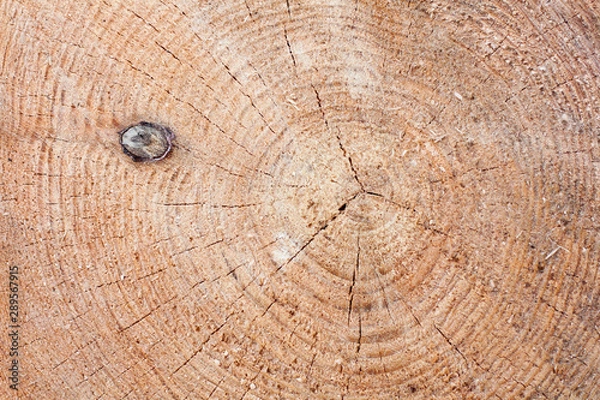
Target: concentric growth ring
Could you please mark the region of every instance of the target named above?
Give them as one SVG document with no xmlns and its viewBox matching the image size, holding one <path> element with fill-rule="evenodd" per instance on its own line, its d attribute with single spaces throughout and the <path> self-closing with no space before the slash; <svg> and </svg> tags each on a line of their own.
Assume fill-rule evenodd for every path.
<svg viewBox="0 0 600 400">
<path fill-rule="evenodd" d="M 3 176 L 14 176 L 3 185 L 16 199 L 0 201 L 5 217 L 0 233 L 18 239 L 0 248 L 9 263 L 23 267 L 27 308 L 23 396 L 77 398 L 253 398 L 257 399 L 524 398 L 598 397 L 600 285 L 597 270 L 600 260 L 597 183 L 600 177 L 598 23 L 599 8 L 592 1 L 541 2 L 495 1 L 450 2 L 251 2 L 207 4 L 164 2 L 107 6 L 84 11 L 76 3 L 50 14 L 63 16 L 54 22 L 30 3 L 9 4 L 0 19 L 5 53 L 1 132 L 6 133 L 6 145 L 0 148 Z M 118 131 L 143 120 L 162 122 L 177 134 L 168 157 L 156 163 L 135 163 L 120 151 Z M 165 156 L 162 147 L 143 160 Z"/>
</svg>

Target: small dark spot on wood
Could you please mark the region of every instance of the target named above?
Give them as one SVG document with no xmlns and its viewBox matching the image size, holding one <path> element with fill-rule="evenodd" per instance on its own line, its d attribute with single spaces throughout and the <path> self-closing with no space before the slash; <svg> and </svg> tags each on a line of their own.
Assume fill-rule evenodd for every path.
<svg viewBox="0 0 600 400">
<path fill-rule="evenodd" d="M 540 262 L 538 262 L 537 265 L 537 271 L 540 272 L 544 272 L 545 268 L 545 267 L 544 263 Z"/>
</svg>

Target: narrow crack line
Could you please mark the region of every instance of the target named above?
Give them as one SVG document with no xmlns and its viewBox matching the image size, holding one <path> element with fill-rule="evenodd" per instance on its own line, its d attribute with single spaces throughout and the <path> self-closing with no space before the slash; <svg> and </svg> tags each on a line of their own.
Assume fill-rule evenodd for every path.
<svg viewBox="0 0 600 400">
<path fill-rule="evenodd" d="M 265 175 L 271 178 L 274 178 L 274 176 L 270 173 L 266 171 L 263 171 L 257 168 L 251 168 L 244 165 L 244 166 L 241 167 L 251 172 L 254 172 Z"/>
<path fill-rule="evenodd" d="M 248 262 L 244 262 L 239 264 L 238 265 L 231 269 L 224 275 L 222 275 L 213 280 L 213 282 L 225 276 L 233 276 L 234 279 L 239 279 L 237 275 L 236 271 L 241 268 L 248 265 L 250 263 Z M 244 290 L 247 288 L 245 287 L 242 289 Z"/>
<path fill-rule="evenodd" d="M 391 381 L 389 376 L 388 375 L 388 368 L 384 358 L 383 355 L 384 354 L 382 350 L 381 351 L 381 346 L 379 343 L 378 346 L 377 346 L 380 353 L 379 360 L 383 368 L 383 372 L 386 377 L 386 381 L 387 380 L 390 385 L 391 383 Z"/>
<path fill-rule="evenodd" d="M 278 267 L 275 272 L 277 272 L 289 264 L 302 252 L 324 231 L 326 230 L 328 226 L 336 220 L 345 210 L 348 203 L 358 196 L 358 192 L 348 200 L 341 206 L 339 208 L 337 213 L 336 213 L 317 230 L 300 248 L 297 252 L 292 255 L 289 259 Z"/>
<path fill-rule="evenodd" d="M 164 203 L 156 202 L 158 203 L 153 203 L 155 204 L 165 206 L 191 206 L 204 205 L 207 203 L 203 202 L 178 202 L 168 203 Z"/>
<path fill-rule="evenodd" d="M 248 64 L 253 70 L 256 74 L 256 75 L 266 90 L 267 88 L 266 94 L 267 96 L 270 100 L 274 108 L 279 109 L 281 109 L 279 102 L 275 100 L 270 90 L 267 90 L 272 87 L 267 83 L 260 72 L 252 63 L 248 61 Z M 278 138 L 284 135 L 284 134 L 287 129 L 285 128 L 278 133 L 276 133 L 277 137 Z M 274 132 L 272 129 L 270 131 Z"/>
<path fill-rule="evenodd" d="M 462 357 L 467 364 L 467 366 L 469 365 L 469 361 L 463 353 L 437 325 L 433 324 L 434 327 L 438 332 L 453 349 Z"/>
<path fill-rule="evenodd" d="M 93 339 L 88 342 L 82 346 L 76 346 L 76 349 L 73 351 L 64 359 L 57 364 L 52 367 L 52 371 L 58 368 L 65 363 L 73 358 L 76 354 L 80 353 L 85 349 L 92 345 L 93 343 L 97 343 L 97 339 Z"/>
<path fill-rule="evenodd" d="M 249 383 L 241 397 L 240 396 L 239 400 L 243 400 L 250 391 L 251 390 L 252 390 L 250 386 L 258 377 L 263 371 L 261 368 L 253 377 L 250 378 Z M 265 347 L 263 345 L 259 351 L 261 354 Z"/>
<path fill-rule="evenodd" d="M 383 194 L 372 191 L 365 190 L 364 193 L 365 195 L 379 198 L 383 201 L 392 205 L 398 208 L 415 213 L 417 213 L 417 210 L 413 207 L 408 205 L 402 204 L 388 198 L 384 195 Z"/>
<path fill-rule="evenodd" d="M 202 279 L 193 284 L 189 289 L 190 292 L 198 286 L 206 282 L 206 280 L 204 279 Z M 187 297 L 190 295 L 188 294 L 185 296 L 183 297 Z"/>
<path fill-rule="evenodd" d="M 411 315 L 416 322 L 419 326 L 420 327 L 422 327 L 421 321 L 420 320 L 416 315 L 413 309 L 413 307 L 408 304 L 404 298 L 400 297 L 400 299 L 405 306 L 409 311 Z"/>
<path fill-rule="evenodd" d="M 135 66 L 132 61 L 126 58 L 122 60 L 109 56 L 110 59 L 120 63 L 125 62 L 134 70 L 142 74 L 156 84 L 159 88 L 165 92 L 175 100 L 180 103 L 186 105 L 192 109 L 208 122 L 216 128 L 229 139 L 232 140 L 220 126 L 214 122 L 206 115 L 199 109 L 190 102 L 182 99 L 178 97 L 169 89 L 158 84 L 154 77 L 147 72 Z M 245 148 L 238 143 L 234 141 L 237 145 L 241 147 L 252 156 L 255 156 Z M 214 92 L 214 91 L 211 87 L 207 85 L 210 90 Z M 173 55 L 173 57 L 178 58 Z M 204 80 L 201 76 L 200 78 Z M 166 48 L 164 48 L 167 52 Z"/>
<path fill-rule="evenodd" d="M 88 374 L 84 375 L 83 379 L 77 383 L 76 388 L 80 388 L 83 384 L 88 382 L 99 372 L 105 369 L 105 365 L 101 365 L 100 367 L 95 369 L 95 370 Z"/>
<path fill-rule="evenodd" d="M 133 14 L 136 17 L 141 20 L 148 26 L 158 33 L 159 33 L 159 31 L 154 25 L 150 23 L 140 15 L 134 11 L 130 9 L 127 8 L 126 10 Z"/>
<path fill-rule="evenodd" d="M 263 250 L 269 247 L 278 241 L 280 239 L 276 239 L 256 249 L 259 251 Z"/>
<path fill-rule="evenodd" d="M 319 93 L 316 88 L 312 83 L 311 86 L 315 94 L 317 102 L 318 107 L 323 119 L 324 123 L 324 124 L 329 131 L 329 124 L 327 119 L 325 113 Z"/>
<path fill-rule="evenodd" d="M 278 136 L 277 132 L 271 127 L 262 111 L 257 107 L 252 98 L 252 97 L 243 90 L 243 85 L 235 75 L 234 75 L 229 66 L 222 61 L 221 60 L 217 61 L 213 55 L 209 53 L 215 62 L 217 62 L 221 64 L 228 74 L 234 81 L 238 85 L 238 89 L 242 95 L 246 97 L 249 101 L 252 108 L 256 110 L 268 129 L 275 135 Z"/>
<path fill-rule="evenodd" d="M 223 328 L 228 321 L 231 316 L 232 315 L 230 315 L 225 318 L 224 322 L 212 331 L 208 336 L 201 344 L 198 348 L 198 349 L 194 351 L 190 357 L 185 360 L 182 364 L 173 371 L 170 375 L 171 376 L 175 375 L 178 371 L 184 367 L 194 358 L 201 352 L 203 348 L 208 342 L 214 334 L 216 334 L 219 330 Z"/>
<path fill-rule="evenodd" d="M 263 317 L 267 314 L 270 309 L 277 301 L 276 297 L 266 308 L 262 314 L 261 317 Z"/>
<path fill-rule="evenodd" d="M 125 331 L 139 323 L 151 315 L 154 311 L 158 310 L 161 306 L 162 305 L 158 305 L 158 306 L 152 309 L 148 312 L 127 326 L 123 327 L 117 332 L 121 333 Z"/>
<path fill-rule="evenodd" d="M 296 62 L 295 58 L 289 39 L 287 30 L 284 26 L 283 30 L 289 53 L 291 57 L 293 64 L 294 68 L 296 68 Z"/>
<path fill-rule="evenodd" d="M 354 165 L 352 158 L 346 150 L 342 143 L 341 136 L 340 138 L 339 128 L 338 131 L 335 135 L 338 141 L 339 146 L 342 151 L 343 155 L 348 161 L 351 171 L 353 172 L 354 178 L 359 185 L 363 193 L 366 193 L 375 196 L 384 197 L 374 192 L 370 192 L 366 190 L 363 184 L 358 177 L 358 173 L 356 168 Z"/>
<path fill-rule="evenodd" d="M 345 400 L 347 394 L 348 395 L 350 391 L 350 381 L 351 375 L 348 375 L 348 378 L 346 382 L 345 393 L 341 394 L 340 398 L 341 400 Z"/>
<path fill-rule="evenodd" d="M 262 205 L 261 204 L 263 203 L 250 203 L 246 204 L 211 204 L 210 207 L 213 208 L 224 208 L 228 209 L 239 208 L 245 208 Z"/>
<path fill-rule="evenodd" d="M 229 209 L 238 208 L 246 208 L 261 205 L 263 203 L 258 203 L 236 204 L 211 204 L 204 202 L 176 202 L 172 203 L 153 203 L 155 204 L 165 206 L 175 206 L 173 207 L 180 206 L 180 207 L 187 206 L 202 206 L 206 205 L 212 208 L 231 208 Z"/>
<path fill-rule="evenodd" d="M 246 179 L 247 178 L 246 176 L 232 171 L 218 164 L 210 164 L 210 165 L 220 169 L 233 176 Z"/>
<path fill-rule="evenodd" d="M 237 279 L 236 271 L 240 268 L 248 265 L 250 261 L 246 261 L 241 263 L 240 263 L 232 268 L 230 268 L 227 272 L 217 276 L 211 280 L 211 282 L 215 282 L 219 280 L 229 276 L 233 276 L 235 280 L 236 279 Z M 228 268 L 229 267 L 229 263 L 227 263 Z M 253 282 L 252 280 L 251 283 Z"/>
<path fill-rule="evenodd" d="M 124 400 L 128 398 L 131 393 L 135 390 L 135 387 L 133 387 L 133 388 L 126 392 L 123 396 L 118 399 L 120 400 Z M 103 397 L 103 393 L 102 395 L 97 398 L 97 399 L 101 399 Z"/>
<path fill-rule="evenodd" d="M 257 371 L 255 375 L 251 378 L 250 379 L 250 384 L 254 383 L 259 376 L 265 372 L 268 368 L 269 367 L 262 367 L 261 369 Z M 261 354 L 264 347 L 264 345 L 261 349 Z M 250 387 L 249 389 L 251 389 Z"/>
<path fill-rule="evenodd" d="M 382 199 L 387 200 L 382 194 L 376 192 L 370 191 L 365 191 L 365 194 L 370 196 L 382 198 Z M 393 203 L 390 199 L 389 201 Z"/>
<path fill-rule="evenodd" d="M 167 48 L 161 44 L 157 41 L 155 41 L 155 44 L 161 48 L 164 51 L 170 55 L 181 64 L 183 64 L 181 60 L 172 52 Z"/>
<path fill-rule="evenodd" d="M 385 289 L 385 287 L 381 279 L 381 274 L 377 271 L 376 267 L 374 270 L 379 284 L 383 299 L 384 304 L 389 317 L 391 321 L 395 322 L 395 320 L 391 312 L 390 306 Z"/>
<path fill-rule="evenodd" d="M 351 316 L 353 305 L 353 301 L 354 295 L 353 290 L 355 285 L 356 279 L 356 268 L 353 272 L 352 281 L 352 283 L 349 290 L 348 313 L 347 321 L 348 327 L 350 324 Z"/>
<path fill-rule="evenodd" d="M 251 152 L 244 146 L 228 135 L 224 129 L 220 125 L 213 121 L 198 108 L 188 101 L 182 99 L 178 97 L 170 90 L 159 85 L 160 88 L 172 97 L 176 101 L 188 106 L 192 109 L 205 120 L 210 124 L 216 128 L 221 134 L 251 156 L 254 157 L 256 156 Z M 135 68 L 130 62 L 131 67 L 148 76 L 151 80 L 155 79 L 150 75 L 140 69 Z M 272 130 L 269 125 L 269 129 Z"/>
<path fill-rule="evenodd" d="M 168 4 L 163 0 L 159 0 L 162 5 L 166 7 L 173 7 L 183 16 L 187 18 L 189 18 L 189 17 L 186 12 L 181 9 L 177 4 Z"/>
<path fill-rule="evenodd" d="M 209 341 L 212 336 L 220 331 L 226 324 L 229 320 L 232 315 L 228 315 L 223 322 L 223 323 L 213 330 L 202 344 L 203 347 Z M 235 304 L 235 302 L 231 304 Z"/>
<path fill-rule="evenodd" d="M 248 12 L 248 14 L 251 20 L 254 20 L 252 11 L 251 10 L 249 6 L 247 1 L 245 0 L 244 3 L 246 8 Z"/>
<path fill-rule="evenodd" d="M 448 237 L 450 235 L 449 234 L 445 232 L 431 226 L 429 222 L 425 221 L 421 222 L 416 224 L 421 226 L 426 230 L 428 230 L 437 234 Z"/>
<path fill-rule="evenodd" d="M 359 309 L 358 320 L 358 326 L 359 330 L 358 331 L 359 335 L 357 341 L 356 355 L 357 354 L 359 354 L 361 349 L 362 341 L 362 316 Z"/>
<path fill-rule="evenodd" d="M 288 341 L 291 341 L 293 337 L 295 334 L 295 332 L 299 325 L 297 323 L 290 332 L 289 336 L 288 337 Z"/>
<path fill-rule="evenodd" d="M 237 400 L 243 400 L 246 396 L 248 393 L 250 389 L 251 388 L 246 388 L 244 392 L 240 398 Z"/>
<path fill-rule="evenodd" d="M 193 354 L 185 361 L 171 373 L 171 376 L 175 375 L 178 371 L 184 367 L 198 354 L 199 354 L 202 349 L 204 345 L 204 343 L 196 350 L 195 350 Z"/>
<path fill-rule="evenodd" d="M 286 4 L 288 15 L 288 16 L 291 20 L 292 17 L 291 16 L 291 11 L 290 4 L 289 0 L 286 0 Z"/>
<path fill-rule="evenodd" d="M 329 221 L 323 226 L 314 234 L 310 237 L 304 245 L 302 245 L 300 249 L 289 258 L 286 262 L 279 266 L 276 270 L 276 272 L 280 270 L 284 267 L 291 263 L 305 248 L 307 248 L 318 235 L 327 228 L 328 224 L 334 220 L 339 214 L 336 214 L 333 219 Z"/>
<path fill-rule="evenodd" d="M 179 398 L 179 396 L 175 394 L 175 393 L 171 387 L 166 387 L 166 394 L 169 395 L 164 397 L 171 398 Z M 153 399 L 158 397 L 161 398 L 156 394 L 161 390 L 157 388 L 157 389 L 147 395 L 146 398 L 151 398 Z M 157 368 L 156 366 L 152 366 L 150 370 L 145 373 L 150 374 L 154 374 L 154 376 L 157 376 L 161 374 L 157 372 Z M 132 399 L 128 395 L 123 397 L 120 400 Z M 160 380 L 164 383 L 164 378 Z"/>
<path fill-rule="evenodd" d="M 310 364 L 309 365 L 308 370 L 306 374 L 306 381 L 307 385 L 311 386 L 312 380 L 312 375 L 314 364 L 316 360 L 317 354 L 317 352 L 314 352 L 311 358 Z M 315 347 L 311 345 L 311 349 Z"/>
<path fill-rule="evenodd" d="M 149 278 L 153 276 L 161 273 L 167 270 L 168 268 L 169 267 L 165 267 L 163 268 L 162 268 L 144 275 L 139 277 L 134 280 L 136 281 L 140 281 Z"/>
<path fill-rule="evenodd" d="M 225 377 L 222 377 L 216 384 L 212 391 L 210 392 L 208 398 L 206 399 L 211 399 L 214 393 L 219 389 L 222 382 L 224 381 Z"/>
<path fill-rule="evenodd" d="M 358 313 L 358 333 L 357 346 L 356 353 L 359 354 L 361 349 L 362 341 L 362 315 L 359 306 Z M 357 236 L 357 253 L 355 266 L 356 274 L 356 278 L 357 280 L 360 270 L 360 249 L 361 251 L 360 242 L 360 231 Z"/>
<path fill-rule="evenodd" d="M 348 319 L 347 323 L 349 327 L 353 308 L 354 290 L 358 276 L 360 264 L 360 234 L 357 238 L 357 250 L 356 259 L 353 272 L 351 285 L 349 289 L 348 312 Z"/>
<path fill-rule="evenodd" d="M 225 240 L 226 239 L 222 238 L 220 239 L 219 239 L 210 243 L 205 246 L 204 245 L 204 249 L 207 249 L 217 244 L 224 242 Z M 237 235 L 231 240 L 233 240 L 238 237 Z"/>
<path fill-rule="evenodd" d="M 383 201 L 401 209 L 403 209 L 417 214 L 417 210 L 413 207 L 408 205 L 401 204 L 386 197 L 385 196 L 375 192 L 367 191 L 366 190 L 365 194 L 368 195 L 375 197 L 381 198 Z"/>
</svg>

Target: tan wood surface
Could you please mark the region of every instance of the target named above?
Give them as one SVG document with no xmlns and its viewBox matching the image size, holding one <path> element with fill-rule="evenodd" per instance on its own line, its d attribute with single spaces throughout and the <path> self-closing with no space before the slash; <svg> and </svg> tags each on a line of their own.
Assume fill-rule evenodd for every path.
<svg viewBox="0 0 600 400">
<path fill-rule="evenodd" d="M 0 2 L 0 157 L 1 369 L 0 398 L 51 399 L 600 399 L 600 5 L 596 0 L 266 1 L 117 0 L 113 1 L 4 0 Z M 162 161 L 137 164 L 121 151 L 118 132 L 140 120 L 163 124 L 175 132 L 172 152 Z M 19 267 L 19 390 L 9 388 L 9 269 Z"/>
</svg>

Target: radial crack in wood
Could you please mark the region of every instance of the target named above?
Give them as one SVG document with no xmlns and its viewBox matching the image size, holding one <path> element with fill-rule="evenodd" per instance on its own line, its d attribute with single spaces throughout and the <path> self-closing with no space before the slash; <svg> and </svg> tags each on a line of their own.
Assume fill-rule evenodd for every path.
<svg viewBox="0 0 600 400">
<path fill-rule="evenodd" d="M 0 398 L 81 399 L 375 399 L 600 398 L 600 202 L 598 192 L 600 177 L 600 6 L 594 1 L 471 0 L 459 1 L 248 1 L 192 2 L 179 0 L 98 2 L 7 0 L 0 5 L 0 138 L 0 257 L 5 265 L 0 317 L 3 329 Z M 174 142 L 158 140 L 150 159 L 172 152 L 158 163 L 132 163 L 122 150 L 118 132 L 142 121 L 159 121 L 178 135 Z M 146 140 L 131 133 L 125 137 L 135 149 Z"/>
</svg>

